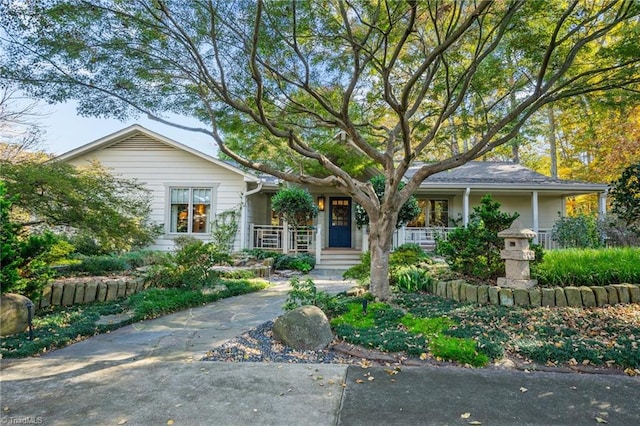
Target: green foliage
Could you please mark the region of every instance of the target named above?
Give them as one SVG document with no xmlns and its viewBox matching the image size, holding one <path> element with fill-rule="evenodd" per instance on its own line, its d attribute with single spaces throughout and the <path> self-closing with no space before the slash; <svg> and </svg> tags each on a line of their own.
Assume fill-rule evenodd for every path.
<svg viewBox="0 0 640 426">
<path fill-rule="evenodd" d="M 391 283 L 396 286 L 399 290 L 406 292 L 413 292 L 426 291 L 427 289 L 433 281 L 433 279 L 425 270 L 413 265 L 409 266 L 403 266 L 395 269 L 391 276 Z"/>
<path fill-rule="evenodd" d="M 363 284 L 367 284 L 370 278 L 371 255 L 369 251 L 365 252 L 360 255 L 361 261 L 359 264 L 353 266 L 348 269 L 343 274 L 343 278 L 348 279 L 356 279 L 359 283 Z"/>
<path fill-rule="evenodd" d="M 215 284 L 219 278 L 219 273 L 212 268 L 216 265 L 225 264 L 230 261 L 230 256 L 225 253 L 218 252 L 213 243 L 205 243 L 200 240 L 189 237 L 183 237 L 175 241 L 178 248 L 176 252 L 168 257 L 166 263 L 153 267 L 147 274 L 146 280 L 149 285 L 165 288 L 170 287 L 196 289 Z"/>
<path fill-rule="evenodd" d="M 58 306 L 38 310 L 33 321 L 34 329 L 34 340 L 29 340 L 27 332 L 1 338 L 0 353 L 3 358 L 19 358 L 40 355 L 53 349 L 60 348 L 84 338 L 108 331 L 140 320 L 153 318 L 165 314 L 215 301 L 220 299 L 262 290 L 267 286 L 267 282 L 252 280 L 224 280 L 225 290 L 218 292 L 205 292 L 200 290 L 166 289 L 153 288 L 135 294 L 124 300 L 66 307 Z M 97 325 L 96 323 L 102 315 L 120 314 L 125 312 L 133 312 L 132 318 L 116 324 Z"/>
<path fill-rule="evenodd" d="M 147 246 L 161 233 L 161 226 L 149 222 L 150 204 L 150 192 L 137 182 L 115 177 L 96 162 L 85 168 L 75 168 L 69 165 L 55 162 L 24 162 L 17 164 L 2 162 L 3 179 L 7 189 L 7 196 L 14 200 L 12 209 L 29 217 L 36 217 L 39 221 L 35 223 L 26 220 L 21 226 L 37 225 L 52 227 L 62 225 L 73 228 L 80 237 L 92 239 L 100 249 L 100 253 L 109 253 Z"/>
<path fill-rule="evenodd" d="M 390 279 L 393 284 L 396 280 L 395 276 L 400 269 L 404 269 L 406 273 L 406 267 L 430 262 L 430 257 L 418 244 L 408 243 L 398 247 L 390 254 L 389 261 Z M 360 284 L 364 285 L 368 284 L 370 277 L 371 256 L 370 252 L 366 252 L 361 255 L 361 262 L 353 266 L 343 273 L 343 277 L 349 279 L 356 279 Z"/>
<path fill-rule="evenodd" d="M 301 253 L 297 254 L 287 254 L 285 255 L 281 254 L 276 257 L 274 261 L 274 269 L 279 270 L 286 270 L 290 269 L 300 271 L 304 273 L 310 272 L 315 267 L 315 257 L 309 253 Z"/>
<path fill-rule="evenodd" d="M 311 195 L 306 189 L 297 187 L 288 187 L 279 190 L 271 199 L 272 208 L 277 214 L 282 216 L 292 228 L 297 228 L 304 225 L 310 220 L 317 216 L 318 210 Z"/>
<path fill-rule="evenodd" d="M 551 287 L 559 286 L 563 287 L 567 286 L 594 285 L 599 286 L 624 283 L 640 283 L 640 248 L 626 247 L 622 248 L 582 249 L 574 249 L 552 250 L 545 253 L 544 261 L 536 264 L 532 267 L 532 277 L 537 279 L 540 285 Z"/>
<path fill-rule="evenodd" d="M 240 208 L 229 210 L 217 214 L 211 225 L 211 233 L 213 249 L 216 252 L 220 253 L 231 254 L 239 227 Z"/>
<path fill-rule="evenodd" d="M 374 348 L 388 352 L 399 352 L 403 351 L 411 355 L 420 355 L 428 350 L 432 352 L 434 356 L 475 366 L 484 366 L 488 361 L 487 355 L 478 352 L 476 343 L 473 339 L 459 338 L 442 335 L 457 323 L 445 317 L 422 318 L 393 307 L 385 303 L 378 302 L 369 304 L 365 313 L 361 303 L 350 303 L 346 312 L 331 319 L 331 324 L 337 335 L 352 343 Z"/>
<path fill-rule="evenodd" d="M 20 279 L 19 267 L 22 261 L 20 254 L 22 250 L 18 237 L 18 233 L 20 229 L 19 225 L 11 221 L 10 216 L 11 207 L 14 200 L 6 195 L 6 188 L 4 182 L 0 180 L 0 287 L 1 292 L 9 291 L 16 286 Z"/>
<path fill-rule="evenodd" d="M 0 291 L 19 293 L 33 300 L 37 300 L 43 287 L 55 276 L 55 272 L 50 265 L 73 251 L 73 247 L 53 234 L 45 231 L 41 234 L 25 234 L 22 226 L 14 222 L 10 214 L 14 198 L 8 196 L 4 183 L 0 180 L 0 232 Z"/>
<path fill-rule="evenodd" d="M 295 270 L 307 273 L 315 267 L 315 257 L 309 253 L 286 254 L 260 249 L 248 249 L 243 251 L 258 260 L 262 260 L 270 258 L 274 259 L 273 266 L 275 270 Z"/>
<path fill-rule="evenodd" d="M 612 184 L 613 186 L 609 194 L 613 199 L 611 211 L 619 218 L 623 220 L 630 229 L 640 236 L 640 163 L 636 163 L 626 168 L 619 179 Z"/>
<path fill-rule="evenodd" d="M 416 265 L 423 262 L 426 263 L 430 263 L 430 257 L 419 244 L 413 243 L 406 243 L 394 249 L 390 256 L 390 267 L 412 265 Z"/>
<path fill-rule="evenodd" d="M 428 335 L 436 335 L 442 333 L 457 324 L 454 321 L 446 317 L 441 317 L 425 318 L 417 317 L 411 314 L 407 314 L 399 321 L 408 328 L 408 330 L 414 333 L 418 333 Z"/>
<path fill-rule="evenodd" d="M 288 293 L 288 296 L 283 309 L 289 311 L 297 308 L 301 306 L 310 305 L 316 306 L 326 312 L 333 309 L 336 304 L 336 298 L 324 291 L 318 291 L 313 280 L 309 278 L 301 282 L 298 277 L 293 277 L 290 282 L 291 289 Z"/>
<path fill-rule="evenodd" d="M 124 256 L 110 255 L 105 255 L 101 256 L 82 256 L 74 258 L 80 262 L 70 264 L 58 269 L 59 274 L 77 274 L 98 276 L 129 271 L 134 267 L 130 264 Z"/>
<path fill-rule="evenodd" d="M 602 234 L 597 217 L 581 214 L 576 216 L 572 216 L 560 217 L 553 226 L 551 235 L 552 239 L 558 243 L 561 248 L 596 248 L 602 246 Z"/>
<path fill-rule="evenodd" d="M 469 225 L 465 228 L 457 228 L 449 233 L 446 240 L 438 239 L 436 252 L 444 257 L 452 270 L 466 275 L 483 279 L 494 279 L 500 276 L 504 276 L 504 263 L 500 257 L 500 251 L 504 246 L 504 239 L 498 237 L 498 232 L 508 228 L 519 215 L 516 213 L 512 214 L 504 213 L 499 210 L 500 204 L 493 201 L 491 195 L 485 195 L 481 200 L 480 206 L 476 207 L 470 217 Z"/>
<path fill-rule="evenodd" d="M 458 362 L 476 367 L 484 366 L 488 363 L 489 359 L 484 353 L 479 353 L 477 349 L 477 343 L 473 340 L 447 336 L 438 336 L 430 342 L 430 348 L 434 356 L 447 360 L 453 360 Z"/>
<path fill-rule="evenodd" d="M 420 214 L 420 210 L 417 199 L 412 195 L 402 206 L 398 214 L 398 219 L 396 225 L 399 228 L 414 219 Z M 370 179 L 370 181 L 379 200 L 383 199 L 385 191 L 385 184 L 386 180 L 383 175 L 378 175 Z M 357 203 L 355 206 L 355 218 L 356 224 L 360 227 L 369 224 L 369 218 L 364 208 Z M 402 190 L 405 185 L 402 181 L 398 186 L 398 191 Z"/>
</svg>

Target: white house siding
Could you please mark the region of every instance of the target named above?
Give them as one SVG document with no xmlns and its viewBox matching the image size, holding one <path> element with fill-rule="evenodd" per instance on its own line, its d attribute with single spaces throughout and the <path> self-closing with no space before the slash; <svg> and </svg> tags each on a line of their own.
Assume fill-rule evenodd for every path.
<svg viewBox="0 0 640 426">
<path fill-rule="evenodd" d="M 136 179 L 152 192 L 151 220 L 158 224 L 164 224 L 168 221 L 167 212 L 167 184 L 206 184 L 217 188 L 213 195 L 213 214 L 238 207 L 241 201 L 241 194 L 245 188 L 243 176 L 199 157 L 156 141 L 148 137 L 139 135 L 108 147 L 93 151 L 67 162 L 77 166 L 85 165 L 92 161 L 98 161 L 115 175 L 128 179 Z M 156 240 L 150 249 L 170 251 L 174 248 L 172 237 L 165 234 Z M 237 249 L 240 245 L 239 236 L 234 243 Z M 204 239 L 208 239 L 209 235 L 205 234 Z"/>
<path fill-rule="evenodd" d="M 513 195 L 495 192 L 491 193 L 493 201 L 500 203 L 500 210 L 507 213 L 519 213 L 521 222 L 527 227 L 533 227 L 532 195 Z M 538 197 L 539 229 L 548 229 L 552 227 L 558 218 L 558 213 L 562 208 L 563 198 L 559 195 L 547 195 L 539 192 Z M 463 194 L 457 194 L 451 199 L 450 214 L 450 218 L 455 219 L 461 218 L 463 213 Z M 472 189 L 469 199 L 469 203 L 470 215 L 473 211 L 473 208 L 479 206 L 481 198 L 488 192 Z"/>
</svg>

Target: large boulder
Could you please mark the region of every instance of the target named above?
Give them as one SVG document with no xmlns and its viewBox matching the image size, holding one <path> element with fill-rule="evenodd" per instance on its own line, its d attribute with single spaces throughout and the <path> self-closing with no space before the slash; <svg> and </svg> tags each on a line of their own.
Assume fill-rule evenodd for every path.
<svg viewBox="0 0 640 426">
<path fill-rule="evenodd" d="M 17 294 L 5 293 L 0 296 L 0 336 L 6 336 L 16 334 L 25 331 L 28 326 L 28 315 L 29 315 L 27 306 L 30 305 L 31 313 L 33 318 L 34 309 L 33 304 L 27 297 Z"/>
<path fill-rule="evenodd" d="M 288 346 L 298 350 L 319 350 L 325 348 L 333 339 L 333 335 L 327 318 L 323 311 L 315 306 L 303 306 L 290 311 L 279 317 L 274 321 L 273 330 L 274 337 Z"/>
</svg>

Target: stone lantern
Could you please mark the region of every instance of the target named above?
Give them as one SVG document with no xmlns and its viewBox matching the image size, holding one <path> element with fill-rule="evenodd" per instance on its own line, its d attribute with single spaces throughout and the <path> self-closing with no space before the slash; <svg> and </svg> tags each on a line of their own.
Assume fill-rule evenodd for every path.
<svg viewBox="0 0 640 426">
<path fill-rule="evenodd" d="M 501 277 L 497 279 L 497 285 L 501 287 L 527 289 L 536 286 L 537 280 L 530 279 L 530 267 L 529 262 L 535 259 L 535 252 L 530 249 L 529 240 L 535 237 L 536 233 L 529 229 L 524 228 L 519 220 L 516 219 L 509 228 L 498 233 L 498 237 L 504 238 L 505 242 L 505 248 L 500 253 L 501 258 L 505 260 L 505 272 L 506 277 Z"/>
</svg>

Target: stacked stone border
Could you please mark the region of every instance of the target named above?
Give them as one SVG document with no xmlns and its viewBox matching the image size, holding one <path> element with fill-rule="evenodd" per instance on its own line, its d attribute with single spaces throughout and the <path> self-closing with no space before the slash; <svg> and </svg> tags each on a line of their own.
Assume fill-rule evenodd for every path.
<svg viewBox="0 0 640 426">
<path fill-rule="evenodd" d="M 463 280 L 454 280 L 452 281 L 435 281 L 427 288 L 428 292 L 438 296 L 462 302 L 508 306 L 581 307 L 599 307 L 617 304 L 640 303 L 640 285 L 630 284 L 619 284 L 603 286 L 575 286 L 548 288 L 539 288 L 521 289 L 503 288 L 496 286 L 470 284 Z"/>
<path fill-rule="evenodd" d="M 53 305 L 60 305 L 67 306 L 78 304 L 108 301 L 112 301 L 129 296 L 144 289 L 145 286 L 143 277 L 135 276 L 121 276 L 99 277 L 94 276 L 90 277 L 76 277 L 53 281 L 44 288 L 42 296 L 37 305 L 38 309 Z"/>
</svg>

